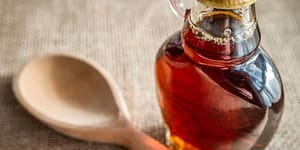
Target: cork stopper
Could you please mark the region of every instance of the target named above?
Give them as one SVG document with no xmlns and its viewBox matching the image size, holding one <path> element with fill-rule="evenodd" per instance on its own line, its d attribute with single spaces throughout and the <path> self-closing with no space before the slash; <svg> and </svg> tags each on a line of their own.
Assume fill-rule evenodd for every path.
<svg viewBox="0 0 300 150">
<path fill-rule="evenodd" d="M 211 7 L 222 9 L 236 9 L 251 5 L 252 4 L 256 2 L 256 0 L 198 0 L 199 2 Z"/>
</svg>

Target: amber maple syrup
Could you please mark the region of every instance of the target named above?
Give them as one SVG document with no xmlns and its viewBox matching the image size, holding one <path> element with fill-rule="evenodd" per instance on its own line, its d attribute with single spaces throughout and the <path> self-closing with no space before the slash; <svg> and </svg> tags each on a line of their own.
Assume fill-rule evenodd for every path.
<svg viewBox="0 0 300 150">
<path fill-rule="evenodd" d="M 241 21 L 233 15 L 227 15 L 221 12 L 206 17 L 196 24 L 207 27 L 206 30 L 210 35 L 222 36 L 223 34 L 224 39 L 211 39 L 211 37 L 206 37 L 203 32 L 195 32 L 188 17 L 183 30 L 172 35 L 162 46 L 157 54 L 156 67 L 156 73 L 157 89 L 160 105 L 166 126 L 168 130 L 168 135 L 170 147 L 175 150 L 251 150 L 264 149 L 271 139 L 277 128 L 283 109 L 284 98 L 282 84 L 278 72 L 271 59 L 259 45 L 260 41 L 260 34 L 258 28 L 254 30 L 251 36 L 239 41 L 228 38 L 223 33 L 226 28 L 231 29 L 236 28 L 232 34 L 240 34 L 238 29 L 241 28 Z"/>
</svg>

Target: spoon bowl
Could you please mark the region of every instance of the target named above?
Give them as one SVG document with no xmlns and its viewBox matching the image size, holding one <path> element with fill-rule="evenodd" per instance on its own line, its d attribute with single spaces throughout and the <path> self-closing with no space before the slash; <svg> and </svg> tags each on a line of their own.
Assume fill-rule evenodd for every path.
<svg viewBox="0 0 300 150">
<path fill-rule="evenodd" d="M 13 90 L 20 103 L 34 116 L 43 122 L 51 128 L 66 135 L 76 138 L 89 141 L 102 142 L 117 144 L 122 145 L 133 150 L 162 150 L 167 148 L 155 140 L 135 128 L 131 123 L 128 110 L 120 89 L 114 81 L 105 71 L 92 62 L 75 56 L 65 55 L 52 55 L 35 59 L 28 63 L 13 80 Z"/>
</svg>

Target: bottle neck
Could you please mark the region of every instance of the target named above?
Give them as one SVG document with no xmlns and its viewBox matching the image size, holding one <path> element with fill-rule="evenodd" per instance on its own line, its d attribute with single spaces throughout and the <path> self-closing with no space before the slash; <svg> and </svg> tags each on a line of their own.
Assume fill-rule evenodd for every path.
<svg viewBox="0 0 300 150">
<path fill-rule="evenodd" d="M 245 59 L 249 56 L 254 53 L 260 42 L 260 33 L 257 25 L 255 13 L 255 8 L 254 4 L 243 8 L 235 9 L 219 9 L 205 6 L 196 1 L 189 14 L 185 20 L 185 25 L 183 30 L 182 37 L 183 44 L 185 51 L 191 58 L 196 60 L 201 63 L 201 61 L 206 63 L 211 62 L 219 64 L 227 64 L 225 63 L 234 64 L 240 62 Z"/>
</svg>

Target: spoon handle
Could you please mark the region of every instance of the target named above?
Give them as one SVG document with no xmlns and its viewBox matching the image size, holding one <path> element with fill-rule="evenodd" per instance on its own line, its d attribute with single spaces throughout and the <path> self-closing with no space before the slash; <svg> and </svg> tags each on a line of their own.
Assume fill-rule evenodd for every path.
<svg viewBox="0 0 300 150">
<path fill-rule="evenodd" d="M 130 150 L 168 150 L 168 148 L 156 140 L 142 132 L 134 128 L 132 128 L 132 132 L 131 130 L 132 136 L 127 138 L 129 139 L 129 141 L 128 146 Z"/>
</svg>

